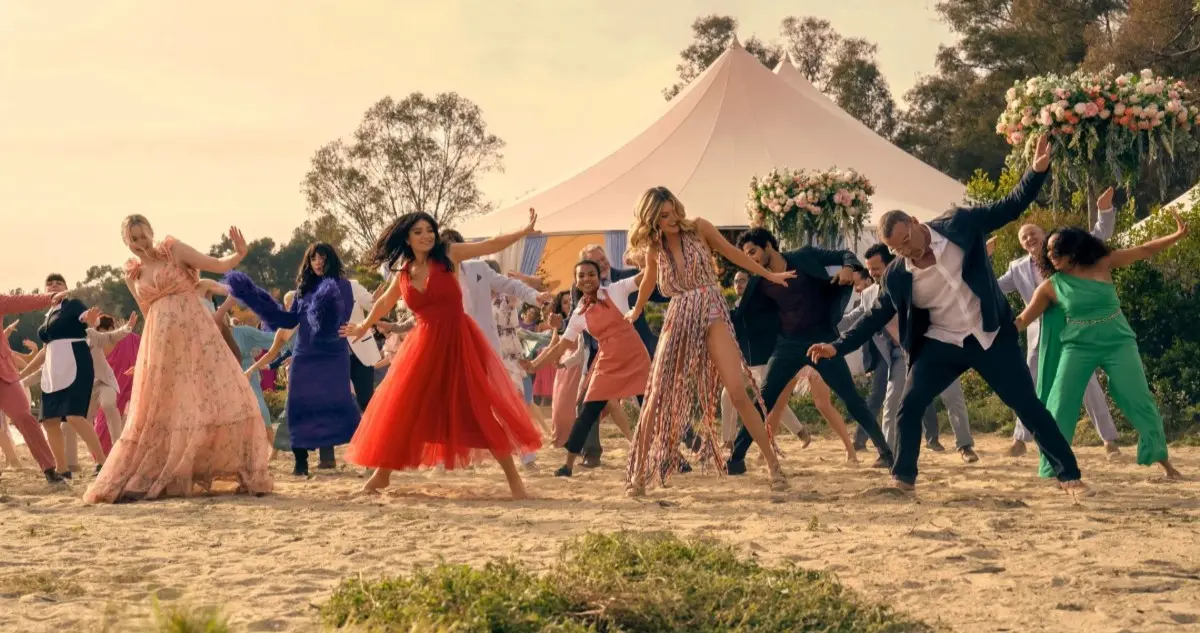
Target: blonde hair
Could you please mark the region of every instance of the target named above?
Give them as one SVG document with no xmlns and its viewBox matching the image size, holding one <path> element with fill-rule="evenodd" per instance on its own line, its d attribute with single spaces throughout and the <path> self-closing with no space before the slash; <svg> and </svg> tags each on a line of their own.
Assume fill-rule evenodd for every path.
<svg viewBox="0 0 1200 633">
<path fill-rule="evenodd" d="M 121 232 L 124 242 L 128 245 L 130 241 L 131 232 L 134 227 L 143 226 L 153 235 L 153 229 L 149 221 L 145 216 L 138 214 L 132 214 L 124 218 L 121 224 Z"/>
<path fill-rule="evenodd" d="M 286 310 L 290 310 L 291 308 L 297 293 L 295 290 L 293 290 L 286 293 L 283 298 L 283 304 Z"/>
<path fill-rule="evenodd" d="M 659 186 L 648 189 L 640 198 L 635 208 L 634 221 L 629 237 L 630 248 L 638 250 L 660 246 L 662 237 L 658 224 L 661 218 L 663 205 L 668 202 L 672 203 L 680 219 L 680 230 L 692 232 L 696 229 L 694 222 L 686 218 L 685 208 L 681 201 L 666 187 Z"/>
</svg>

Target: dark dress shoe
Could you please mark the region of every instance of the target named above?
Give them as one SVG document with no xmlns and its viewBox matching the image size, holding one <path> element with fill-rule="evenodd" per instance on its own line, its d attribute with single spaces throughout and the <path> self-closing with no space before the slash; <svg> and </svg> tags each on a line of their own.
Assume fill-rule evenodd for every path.
<svg viewBox="0 0 1200 633">
<path fill-rule="evenodd" d="M 872 464 L 872 468 L 889 469 L 893 466 L 893 461 L 891 457 L 881 456 Z"/>
<path fill-rule="evenodd" d="M 565 465 L 555 471 L 554 476 L 559 477 L 571 477 L 573 473 L 571 468 Z"/>
<path fill-rule="evenodd" d="M 931 440 L 926 443 L 926 448 L 935 452 L 944 452 L 945 450 L 944 446 L 940 444 L 939 440 Z"/>
<path fill-rule="evenodd" d="M 728 460 L 726 464 L 727 474 L 735 476 L 746 474 L 746 466 L 744 460 Z"/>
<path fill-rule="evenodd" d="M 959 449 L 962 458 L 965 463 L 974 463 L 979 461 L 979 458 L 973 449 L 973 447 L 968 446 Z"/>
</svg>

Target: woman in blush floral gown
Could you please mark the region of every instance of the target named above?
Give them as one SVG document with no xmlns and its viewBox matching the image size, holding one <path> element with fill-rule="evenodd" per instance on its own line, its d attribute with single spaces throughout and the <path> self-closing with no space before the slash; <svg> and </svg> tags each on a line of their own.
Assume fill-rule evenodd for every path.
<svg viewBox="0 0 1200 633">
<path fill-rule="evenodd" d="M 200 270 L 221 274 L 230 271 L 246 254 L 246 243 L 236 227 L 229 232 L 236 253 L 217 260 L 169 237 L 156 245 L 149 221 L 137 214 L 124 219 L 122 231 L 125 242 L 136 256 L 126 264 L 126 282 L 146 318 L 135 370 L 125 428 L 103 469 L 83 498 L 90 504 L 170 496 L 192 496 L 198 488 L 208 490 L 215 479 L 236 480 L 239 492 L 266 494 L 274 487 L 267 467 L 270 449 L 257 402 L 236 357 L 230 352 L 211 314 L 196 293 Z"/>
</svg>

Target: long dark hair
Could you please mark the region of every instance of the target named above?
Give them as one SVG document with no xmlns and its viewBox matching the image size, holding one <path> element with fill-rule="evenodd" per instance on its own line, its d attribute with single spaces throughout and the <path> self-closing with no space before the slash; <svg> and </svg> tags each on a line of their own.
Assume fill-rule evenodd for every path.
<svg viewBox="0 0 1200 633">
<path fill-rule="evenodd" d="M 1058 271 L 1050 260 L 1051 252 L 1057 258 L 1069 258 L 1074 265 L 1086 267 L 1092 266 L 1113 252 L 1104 242 L 1083 228 L 1072 226 L 1056 228 L 1049 233 L 1044 242 L 1037 263 L 1039 269 L 1044 278 L 1048 278 Z M 1055 235 L 1054 245 L 1051 251 L 1051 241 Z"/>
<path fill-rule="evenodd" d="M 428 257 L 433 261 L 440 263 L 449 271 L 453 271 L 454 266 L 449 256 L 448 247 L 443 241 L 436 218 L 424 212 L 414 212 L 400 216 L 380 235 L 373 247 L 370 260 L 375 267 L 385 263 L 390 269 L 396 269 L 398 262 L 401 267 L 412 261 L 415 255 L 408 243 L 409 234 L 417 223 L 424 220 L 431 226 L 434 233 L 434 246 Z"/>
<path fill-rule="evenodd" d="M 314 291 L 323 278 L 335 279 L 341 279 L 343 275 L 343 265 L 335 249 L 329 244 L 322 242 L 317 242 L 310 245 L 305 252 L 297 274 L 296 281 L 298 294 L 302 296 L 307 295 Z M 318 253 L 325 258 L 324 275 L 317 275 L 313 269 L 311 263 L 312 257 Z"/>
</svg>

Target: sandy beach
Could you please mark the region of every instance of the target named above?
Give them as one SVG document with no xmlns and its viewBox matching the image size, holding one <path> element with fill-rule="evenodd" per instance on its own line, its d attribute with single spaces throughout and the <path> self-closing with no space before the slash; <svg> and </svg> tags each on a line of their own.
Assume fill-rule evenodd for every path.
<svg viewBox="0 0 1200 633">
<path fill-rule="evenodd" d="M 227 494 L 92 508 L 81 503 L 85 482 L 49 495 L 36 470 L 6 471 L 0 479 L 0 631 L 132 631 L 145 621 L 154 594 L 163 604 L 220 605 L 236 631 L 320 631 L 316 608 L 344 576 L 393 574 L 438 561 L 479 564 L 493 555 L 514 556 L 539 567 L 551 560 L 563 540 L 590 530 L 672 530 L 681 536 L 711 536 L 734 544 L 768 564 L 792 561 L 809 568 L 834 571 L 842 581 L 868 597 L 948 630 L 962 632 L 1029 631 L 1152 632 L 1200 625 L 1200 448 L 1174 448 L 1171 457 L 1190 480 L 1166 483 L 1157 469 L 1137 467 L 1130 446 L 1119 461 L 1107 462 L 1101 448 L 1079 448 L 1080 462 L 1093 493 L 1078 504 L 1034 475 L 1035 455 L 1014 459 L 1002 456 L 1004 438 L 980 437 L 980 463 L 964 466 L 956 452 L 922 453 L 922 485 L 914 498 L 879 489 L 887 482 L 883 471 L 845 466 L 838 441 L 820 437 L 804 451 L 794 439 L 782 440 L 792 492 L 770 494 L 761 468 L 742 478 L 721 478 L 696 471 L 638 501 L 623 496 L 624 440 L 608 437 L 604 467 L 563 480 L 552 476 L 562 451 L 543 449 L 539 471 L 525 476 L 534 501 L 511 502 L 497 465 L 485 464 L 472 473 L 412 473 L 395 475 L 390 493 L 374 498 L 352 497 L 362 480 L 352 467 L 303 481 L 290 476 L 290 458 L 275 461 L 276 494 L 259 500 Z"/>
</svg>

